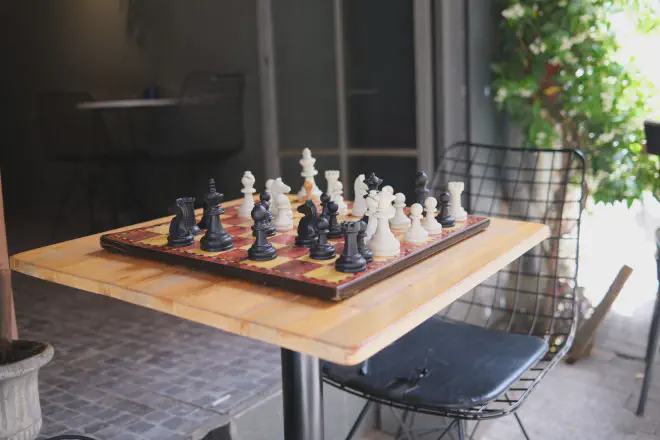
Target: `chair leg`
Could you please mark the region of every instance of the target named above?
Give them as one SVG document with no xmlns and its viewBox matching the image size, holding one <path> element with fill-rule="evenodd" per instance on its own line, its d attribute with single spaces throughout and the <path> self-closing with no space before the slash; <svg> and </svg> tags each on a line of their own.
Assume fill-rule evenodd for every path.
<svg viewBox="0 0 660 440">
<path fill-rule="evenodd" d="M 478 420 L 474 427 L 472 432 L 469 438 L 469 440 L 473 440 L 478 428 L 480 423 L 481 423 L 481 420 Z"/>
<path fill-rule="evenodd" d="M 646 355 L 645 360 L 646 362 L 644 376 L 638 406 L 636 413 L 637 416 L 643 416 L 645 411 L 645 407 L 649 389 L 652 380 L 654 363 L 658 350 L 658 340 L 660 332 L 660 291 L 659 291 L 655 301 L 653 316 L 650 329 Z"/>
<path fill-rule="evenodd" d="M 514 415 L 517 422 L 526 440 L 530 440 L 530 438 L 524 427 L 522 422 L 517 412 L 514 412 Z"/>
<path fill-rule="evenodd" d="M 457 420 L 455 419 L 451 421 L 451 422 L 442 432 L 440 436 L 439 436 L 437 440 L 441 440 L 447 433 L 449 433 L 453 426 L 456 422 Z"/>
<path fill-rule="evenodd" d="M 358 429 L 361 424 L 369 411 L 374 402 L 368 400 L 359 414 L 346 439 L 347 440 L 352 440 Z"/>
<path fill-rule="evenodd" d="M 464 422 L 463 420 L 459 420 L 458 423 L 458 434 L 459 440 L 465 440 Z"/>
</svg>

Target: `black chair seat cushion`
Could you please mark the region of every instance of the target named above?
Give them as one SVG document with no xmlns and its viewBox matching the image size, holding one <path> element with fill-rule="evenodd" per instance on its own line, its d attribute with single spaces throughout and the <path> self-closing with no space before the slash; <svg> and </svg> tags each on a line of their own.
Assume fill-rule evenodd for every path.
<svg viewBox="0 0 660 440">
<path fill-rule="evenodd" d="M 454 324 L 432 318 L 369 359 L 366 374 L 362 373 L 362 366 L 343 366 L 325 362 L 323 369 L 324 376 L 330 380 L 362 393 L 408 406 L 432 409 L 460 409 L 486 404 L 502 394 L 546 353 L 548 348 L 546 342 L 536 337 L 491 330 L 466 324 Z"/>
</svg>

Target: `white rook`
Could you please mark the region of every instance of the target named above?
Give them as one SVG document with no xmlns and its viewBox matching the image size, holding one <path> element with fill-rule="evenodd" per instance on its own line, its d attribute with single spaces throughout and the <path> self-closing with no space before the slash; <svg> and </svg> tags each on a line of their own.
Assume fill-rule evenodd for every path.
<svg viewBox="0 0 660 440">
<path fill-rule="evenodd" d="M 448 189 L 450 193 L 450 203 L 449 210 L 451 215 L 458 221 L 462 222 L 467 219 L 467 213 L 463 208 L 461 204 L 461 196 L 464 189 L 464 182 L 448 182 Z"/>
</svg>

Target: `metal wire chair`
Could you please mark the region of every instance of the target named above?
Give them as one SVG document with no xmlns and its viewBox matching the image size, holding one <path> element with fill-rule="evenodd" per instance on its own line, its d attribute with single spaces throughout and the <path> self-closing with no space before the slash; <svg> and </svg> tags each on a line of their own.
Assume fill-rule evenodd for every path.
<svg viewBox="0 0 660 440">
<path fill-rule="evenodd" d="M 466 183 L 462 199 L 465 208 L 470 214 L 546 223 L 550 229 L 550 237 L 445 309 L 441 314 L 443 320 L 470 324 L 496 330 L 537 336 L 546 340 L 550 348 L 545 357 L 525 373 L 502 395 L 489 403 L 469 408 L 413 408 L 374 397 L 341 384 L 326 380 L 333 385 L 369 400 L 406 411 L 400 421 L 405 422 L 409 411 L 448 417 L 454 419 L 447 429 L 457 424 L 460 439 L 464 437 L 462 420 L 482 420 L 500 417 L 514 412 L 553 366 L 569 351 L 577 328 L 578 302 L 576 297 L 580 219 L 585 199 L 585 161 L 581 152 L 567 149 L 555 150 L 503 147 L 461 142 L 447 148 L 432 185 L 431 194 L 437 198 L 451 180 Z M 516 418 L 527 438 L 523 425 L 516 413 Z M 479 421 L 471 434 L 478 428 Z"/>
</svg>

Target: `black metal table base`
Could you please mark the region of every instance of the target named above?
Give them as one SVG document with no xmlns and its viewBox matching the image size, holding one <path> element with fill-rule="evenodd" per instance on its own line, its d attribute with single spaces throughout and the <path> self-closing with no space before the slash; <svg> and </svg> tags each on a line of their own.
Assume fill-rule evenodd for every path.
<svg viewBox="0 0 660 440">
<path fill-rule="evenodd" d="M 322 378 L 319 358 L 313 357 L 285 349 L 281 349 L 282 383 L 285 440 L 323 440 L 324 434 L 322 384 Z"/>
</svg>

